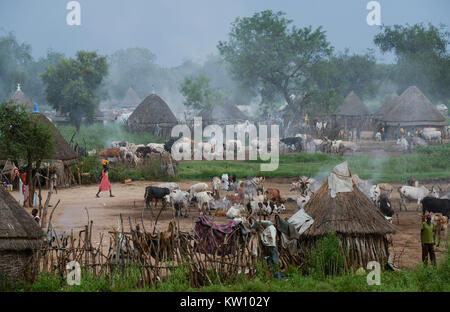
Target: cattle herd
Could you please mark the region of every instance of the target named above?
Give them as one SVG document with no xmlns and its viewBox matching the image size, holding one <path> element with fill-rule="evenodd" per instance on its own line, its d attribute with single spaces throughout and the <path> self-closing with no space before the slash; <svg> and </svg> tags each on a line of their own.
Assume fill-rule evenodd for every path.
<svg viewBox="0 0 450 312">
<path fill-rule="evenodd" d="M 146 187 L 144 196 L 146 207 L 152 210 L 151 203 L 155 209 L 160 200 L 163 209 L 169 207 L 171 208 L 175 217 L 188 216 L 192 209 L 210 214 L 214 211 L 214 215 L 249 223 L 253 218 L 269 218 L 286 210 L 285 205 L 287 201 L 295 203 L 298 209 L 303 209 L 305 205 L 319 188 L 322 183 L 313 178 L 302 176 L 295 179 L 291 184 L 289 190 L 297 194 L 282 198 L 279 188 L 265 188 L 265 177 L 258 177 L 242 180 L 237 180 L 235 175 L 231 176 L 225 173 L 220 177 L 214 177 L 211 182 L 211 188 L 205 183 L 196 183 L 191 185 L 185 190 L 181 190 L 177 183 L 165 183 Z M 406 202 L 411 201 L 417 204 L 417 212 L 421 206 L 423 215 L 431 214 L 433 221 L 439 229 L 438 233 L 444 233 L 447 238 L 447 226 L 450 213 L 450 204 L 449 193 L 442 193 L 440 187 L 433 186 L 430 190 L 412 178 L 408 178 L 407 185 L 402 186 L 397 189 L 400 199 L 400 206 L 398 210 L 406 209 Z M 394 187 L 388 183 L 372 184 L 368 181 L 359 178 L 357 174 L 352 175 L 353 181 L 391 223 L 395 212 L 391 202 L 391 196 L 394 191 Z"/>
</svg>

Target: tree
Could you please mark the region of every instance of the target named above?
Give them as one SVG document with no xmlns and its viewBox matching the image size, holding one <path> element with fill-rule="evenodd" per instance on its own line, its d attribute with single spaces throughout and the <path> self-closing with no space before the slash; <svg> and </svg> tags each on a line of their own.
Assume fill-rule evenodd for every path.
<svg viewBox="0 0 450 312">
<path fill-rule="evenodd" d="M 392 71 L 391 78 L 398 86 L 398 92 L 400 93 L 411 85 L 417 85 L 427 96 L 436 101 L 446 101 L 450 96 L 450 90 L 448 87 L 450 84 L 450 55 L 447 49 L 449 42 L 449 34 L 445 29 L 445 25 L 438 28 L 429 23 L 427 27 L 421 24 L 403 26 L 399 25 L 381 27 L 381 32 L 375 36 L 374 42 L 380 49 L 383 53 L 392 52 L 396 55 L 397 61 Z"/>
<path fill-rule="evenodd" d="M 56 65 L 50 65 L 47 69 L 41 76 L 46 86 L 45 90 L 48 103 L 54 108 L 61 113 L 69 116 L 71 122 L 79 131 L 81 123 L 84 116 L 89 120 L 93 120 L 95 111 L 98 107 L 99 101 L 97 94 L 100 85 L 108 70 L 106 57 L 100 56 L 95 52 L 79 51 L 76 59 L 69 59 L 62 56 Z"/>
<path fill-rule="evenodd" d="M 334 89 L 340 96 L 344 97 L 352 91 L 353 91 L 362 98 L 370 98 L 376 95 L 380 82 L 381 72 L 373 55 L 368 53 L 361 55 L 356 54 L 350 55 L 346 52 L 332 56 L 328 59 L 318 63 L 313 67 L 312 76 L 319 89 L 324 90 Z"/>
<path fill-rule="evenodd" d="M 201 74 L 196 77 L 186 77 L 182 85 L 181 84 L 180 92 L 186 97 L 184 104 L 189 107 L 199 110 L 207 109 L 211 109 L 215 106 L 224 104 L 225 98 L 224 93 L 213 89 L 210 86 L 210 78 L 203 74 Z"/>
<path fill-rule="evenodd" d="M 294 108 L 301 110 L 304 103 L 293 100 L 292 95 L 300 94 L 304 97 L 308 97 L 314 90 L 314 85 L 311 81 L 311 71 L 314 65 L 322 61 L 330 55 L 332 50 L 324 32 L 321 27 L 314 30 L 310 27 L 298 28 L 292 25 L 292 21 L 285 18 L 283 12 L 266 11 L 255 13 L 252 17 L 238 18 L 234 22 L 227 42 L 219 42 L 218 47 L 221 54 L 230 65 L 232 74 L 248 88 L 258 88 L 263 102 L 268 100 L 263 98 L 269 95 L 272 97 L 278 94 L 282 96 L 289 106 L 300 106 Z"/>
<path fill-rule="evenodd" d="M 54 149 L 54 143 L 52 133 L 48 126 L 35 119 L 31 118 L 24 108 L 9 102 L 0 103 L 0 156 L 3 159 L 12 159 L 17 165 L 19 160 L 24 160 L 27 166 L 27 183 L 30 187 L 30 205 L 32 204 L 34 191 L 34 181 L 35 171 L 33 171 L 33 165 L 36 170 L 40 169 L 41 164 L 44 159 L 48 159 L 53 155 Z"/>
<path fill-rule="evenodd" d="M 18 82 L 24 83 L 26 78 L 26 65 L 32 61 L 31 52 L 31 46 L 27 44 L 20 44 L 13 33 L 0 37 L 0 99 L 7 99 L 15 89 Z"/>
</svg>

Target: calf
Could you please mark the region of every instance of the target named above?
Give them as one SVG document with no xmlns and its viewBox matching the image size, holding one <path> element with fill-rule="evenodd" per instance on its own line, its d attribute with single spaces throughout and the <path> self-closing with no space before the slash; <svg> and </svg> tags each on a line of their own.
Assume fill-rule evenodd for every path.
<svg viewBox="0 0 450 312">
<path fill-rule="evenodd" d="M 215 199 L 219 199 L 220 197 L 221 179 L 218 177 L 213 177 L 212 181 L 212 185 L 213 195 Z"/>
<path fill-rule="evenodd" d="M 265 192 L 265 199 L 268 201 L 273 201 L 277 203 L 278 204 L 284 203 L 284 200 L 282 199 L 280 195 L 280 191 L 277 189 L 272 188 L 268 188 Z"/>
<path fill-rule="evenodd" d="M 164 196 L 169 195 L 171 191 L 167 188 L 162 188 L 153 186 L 149 186 L 145 188 L 145 193 L 144 197 L 146 205 L 146 208 L 151 208 L 150 205 L 152 199 L 155 199 L 155 207 L 157 207 L 158 198 L 159 199 L 163 200 Z"/>
<path fill-rule="evenodd" d="M 182 210 L 185 209 L 185 213 L 184 215 L 186 218 L 189 210 L 189 193 L 184 191 L 178 190 L 174 190 L 170 193 L 171 194 L 164 197 L 165 201 L 171 205 L 174 212 L 176 218 L 178 216 L 178 212 L 180 212 L 180 216 L 183 216 Z"/>
</svg>

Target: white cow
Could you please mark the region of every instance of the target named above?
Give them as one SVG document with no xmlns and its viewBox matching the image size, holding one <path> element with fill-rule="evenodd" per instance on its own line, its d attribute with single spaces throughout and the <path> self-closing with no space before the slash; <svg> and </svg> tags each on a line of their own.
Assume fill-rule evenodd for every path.
<svg viewBox="0 0 450 312">
<path fill-rule="evenodd" d="M 430 192 L 425 186 L 416 187 L 410 186 L 403 186 L 398 188 L 398 191 L 400 195 L 400 211 L 402 207 L 403 206 L 407 211 L 405 200 L 406 199 L 414 201 L 417 201 L 417 212 L 419 208 L 421 200 L 426 197 L 429 196 L 437 198 L 439 198 L 439 193 L 433 186 Z"/>
<path fill-rule="evenodd" d="M 185 211 L 185 217 L 186 217 L 189 210 L 189 193 L 185 191 L 182 191 L 178 189 L 175 190 L 171 191 L 172 192 L 168 195 L 164 196 L 165 205 L 166 204 L 170 204 L 176 216 L 178 215 L 178 208 L 180 211 L 180 216 L 182 216 L 182 210 L 184 207 Z"/>
<path fill-rule="evenodd" d="M 171 192 L 175 190 L 180 190 L 180 188 L 178 184 L 173 182 L 170 182 L 166 183 L 162 183 L 157 185 L 157 187 L 166 188 L 168 188 Z"/>
<path fill-rule="evenodd" d="M 196 199 L 198 206 L 199 211 L 208 211 L 209 215 L 211 212 L 211 207 L 214 206 L 214 199 L 211 191 L 203 191 L 195 194 L 194 197 Z M 206 210 L 203 209 L 204 206 L 206 206 Z"/>
<path fill-rule="evenodd" d="M 205 183 L 197 183 L 189 187 L 190 200 L 192 200 L 193 196 L 197 193 L 200 192 L 209 190 L 208 189 L 208 185 Z"/>
</svg>

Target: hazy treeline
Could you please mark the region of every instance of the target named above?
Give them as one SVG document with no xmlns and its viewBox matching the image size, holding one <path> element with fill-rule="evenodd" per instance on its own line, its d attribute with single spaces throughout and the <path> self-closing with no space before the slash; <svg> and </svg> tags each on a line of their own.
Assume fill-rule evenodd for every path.
<svg viewBox="0 0 450 312">
<path fill-rule="evenodd" d="M 371 50 L 361 54 L 352 54 L 347 51 L 336 51 L 330 44 L 327 48 L 330 52 L 325 55 L 305 72 L 307 76 L 297 79 L 301 84 L 311 78 L 317 90 L 331 90 L 341 99 L 353 90 L 374 110 L 388 96 L 395 92 L 399 94 L 411 85 L 417 85 L 435 104 L 442 103 L 448 104 L 450 96 L 450 55 L 448 49 L 449 35 L 444 26 L 437 28 L 431 25 L 418 24 L 411 26 L 380 27 L 380 32 L 374 37 L 374 42 L 382 52 L 394 52 L 397 61 L 391 65 L 378 62 Z M 225 57 L 224 48 L 228 44 L 232 48 L 232 32 L 230 32 L 230 41 L 224 43 L 221 51 L 209 56 L 202 62 L 186 60 L 178 66 L 166 67 L 160 65 L 155 54 L 147 48 L 135 47 L 119 50 L 107 56 L 107 74 L 102 81 L 95 95 L 99 100 L 102 108 L 111 108 L 119 106 L 128 88 L 133 88 L 142 100 L 154 90 L 168 103 L 179 118 L 183 116 L 185 97 L 179 92 L 185 79 L 191 77 L 207 76 L 210 80 L 210 87 L 227 95 L 227 101 L 240 105 L 257 104 L 262 111 L 268 111 L 285 103 L 287 96 L 271 84 L 258 82 L 257 77 L 252 85 L 233 74 L 232 68 L 243 68 L 234 64 L 231 57 Z M 26 94 L 42 108 L 49 108 L 42 75 L 50 65 L 56 65 L 64 54 L 49 50 L 45 57 L 33 58 L 31 45 L 22 42 L 12 33 L 0 33 L 0 101 L 7 100 L 15 91 L 17 83 L 21 83 Z M 325 29 L 321 33 L 323 44 L 327 44 L 327 33 Z M 286 39 L 291 36 L 288 32 L 289 21 L 280 20 L 286 24 Z M 257 66 L 250 58 L 244 66 Z M 272 35 L 269 25 L 267 39 Z M 303 28 L 306 35 L 309 29 Z M 237 24 L 232 24 L 233 31 Z M 300 30 L 293 28 L 294 33 Z M 274 16 L 282 16 L 268 12 Z M 255 14 L 254 19 L 259 17 Z"/>
</svg>

